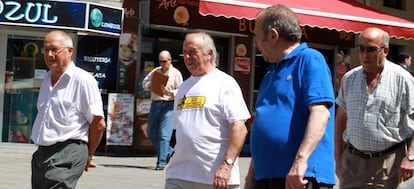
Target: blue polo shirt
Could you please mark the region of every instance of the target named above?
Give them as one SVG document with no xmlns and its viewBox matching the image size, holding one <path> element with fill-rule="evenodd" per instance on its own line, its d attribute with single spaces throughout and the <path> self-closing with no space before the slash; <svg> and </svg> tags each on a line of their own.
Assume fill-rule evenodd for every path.
<svg viewBox="0 0 414 189">
<path fill-rule="evenodd" d="M 307 43 L 303 43 L 277 63 L 270 66 L 261 83 L 258 94 L 256 104 L 256 114 L 251 133 L 251 151 L 253 159 L 256 179 L 275 178 L 285 178 L 291 167 L 297 151 L 302 140 L 307 126 L 307 122 L 310 114 L 308 106 L 315 103 L 326 102 L 330 104 L 329 110 L 330 116 L 322 139 L 310 157 L 308 162 L 308 166 L 305 177 L 315 177 L 317 181 L 329 184 L 335 184 L 334 157 L 334 96 L 331 72 L 322 54 L 314 49 L 308 48 Z"/>
</svg>

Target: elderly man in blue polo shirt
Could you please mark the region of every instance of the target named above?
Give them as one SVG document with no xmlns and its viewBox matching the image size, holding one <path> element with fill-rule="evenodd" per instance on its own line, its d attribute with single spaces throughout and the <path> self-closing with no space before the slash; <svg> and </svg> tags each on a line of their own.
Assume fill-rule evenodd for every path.
<svg viewBox="0 0 414 189">
<path fill-rule="evenodd" d="M 268 71 L 262 80 L 256 102 L 256 114 L 251 133 L 251 143 L 252 162 L 247 176 L 245 189 L 257 189 L 328 188 L 333 188 L 335 183 L 334 160 L 334 143 L 333 139 L 334 121 L 334 94 L 331 74 L 323 55 L 315 49 L 311 49 L 304 43 L 300 44 L 302 32 L 295 15 L 288 7 L 281 5 L 274 5 L 259 12 L 256 19 L 254 32 L 256 47 L 260 50 L 265 61 L 271 63 Z"/>
</svg>

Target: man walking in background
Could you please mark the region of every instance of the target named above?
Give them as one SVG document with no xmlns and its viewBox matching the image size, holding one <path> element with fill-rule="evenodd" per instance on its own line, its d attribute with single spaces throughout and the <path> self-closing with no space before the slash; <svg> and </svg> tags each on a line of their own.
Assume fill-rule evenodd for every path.
<svg viewBox="0 0 414 189">
<path fill-rule="evenodd" d="M 340 189 L 363 188 L 381 188 L 390 189 L 401 188 L 401 182 L 409 179 L 413 176 L 414 166 L 414 142 L 412 138 L 414 130 L 414 78 L 400 66 L 388 61 L 386 57 L 389 51 L 389 37 L 388 33 L 378 28 L 367 28 L 360 35 L 358 48 L 361 65 L 351 70 L 344 75 L 336 101 L 338 108 L 335 121 L 335 147 L 336 171 L 340 181 Z"/>
<path fill-rule="evenodd" d="M 182 76 L 179 70 L 174 67 L 173 68 L 171 55 L 169 51 L 164 50 L 159 53 L 158 60 L 160 65 L 151 71 L 144 79 L 142 84 L 145 90 L 151 89 L 151 98 L 152 101 L 148 121 L 147 135 L 157 151 L 157 155 L 156 170 L 163 170 L 166 166 L 170 158 L 174 153 L 174 149 L 170 146 L 170 142 L 173 131 L 173 109 L 174 97 L 183 80 Z M 155 74 L 160 74 L 167 78 L 167 82 L 161 86 L 154 86 L 153 79 Z M 160 90 L 150 88 L 153 87 L 158 87 Z"/>
</svg>

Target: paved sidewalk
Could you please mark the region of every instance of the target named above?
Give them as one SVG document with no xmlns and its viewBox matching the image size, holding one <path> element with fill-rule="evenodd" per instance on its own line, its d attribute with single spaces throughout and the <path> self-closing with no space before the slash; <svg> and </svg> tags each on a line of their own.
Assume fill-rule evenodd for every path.
<svg viewBox="0 0 414 189">
<path fill-rule="evenodd" d="M 97 164 L 97 168 L 91 168 L 88 172 L 84 172 L 78 183 L 77 188 L 82 189 L 124 189 L 128 188 L 147 189 L 161 189 L 164 187 L 165 179 L 165 170 L 161 171 L 154 171 L 156 159 L 155 157 L 118 157 L 102 156 L 96 155 L 94 162 Z M 30 189 L 30 184 L 31 170 L 30 166 L 31 156 L 35 149 L 35 146 L 21 146 L 19 145 L 13 146 L 0 145 L 0 188 L 15 189 Z M 245 178 L 248 166 L 250 162 L 250 158 L 240 158 L 241 172 L 241 178 Z"/>
<path fill-rule="evenodd" d="M 77 188 L 80 189 L 124 189 L 128 188 L 147 189 L 161 189 L 164 187 L 165 177 L 165 171 L 154 171 L 156 159 L 155 157 L 120 157 L 102 156 L 96 155 L 94 161 L 97 165 L 97 168 L 92 168 L 82 176 L 78 183 Z M 30 184 L 31 170 L 30 166 L 31 156 L 35 149 L 35 145 L 18 145 L 0 144 L 0 188 L 15 189 L 30 189 Z M 241 189 L 244 185 L 244 181 L 250 161 L 250 157 L 241 157 L 239 160 L 241 175 Z M 414 179 L 411 179 L 405 188 L 414 188 Z"/>
</svg>

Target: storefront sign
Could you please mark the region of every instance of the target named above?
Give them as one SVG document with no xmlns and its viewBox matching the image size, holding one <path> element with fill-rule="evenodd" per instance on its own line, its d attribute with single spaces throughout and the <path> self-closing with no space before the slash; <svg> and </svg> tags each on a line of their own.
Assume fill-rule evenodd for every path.
<svg viewBox="0 0 414 189">
<path fill-rule="evenodd" d="M 355 34 L 351 33 L 347 33 L 343 31 L 330 30 L 328 29 L 314 28 L 306 26 L 302 26 L 302 41 L 310 43 L 312 43 L 330 45 L 345 47 L 354 47 L 355 45 Z"/>
<path fill-rule="evenodd" d="M 93 75 L 98 82 L 99 89 L 100 89 L 102 94 L 107 94 L 109 90 L 109 92 L 116 90 L 117 58 L 118 54 L 118 50 L 116 47 L 118 43 L 118 38 L 111 38 L 95 36 L 78 36 L 78 43 L 76 64 L 80 67 L 86 70 Z"/>
<path fill-rule="evenodd" d="M 151 24 L 174 26 L 188 28 L 200 28 L 210 30 L 240 34 L 253 35 L 254 28 L 255 24 L 255 20 L 240 19 L 209 16 L 203 16 L 199 14 L 199 1 L 193 0 L 155 0 L 151 5 Z M 320 44 L 336 45 L 340 46 L 353 47 L 355 42 L 355 35 L 351 33 L 341 32 L 334 30 L 315 28 L 307 26 L 302 26 L 302 31 L 303 41 Z"/>
<path fill-rule="evenodd" d="M 250 58 L 244 57 L 237 57 L 235 58 L 234 67 L 234 71 L 248 72 L 250 71 L 250 67 L 251 63 Z"/>
<path fill-rule="evenodd" d="M 119 34 L 121 33 L 121 28 L 122 16 L 123 12 L 122 9 L 117 9 L 91 4 L 89 4 L 89 16 L 88 29 L 93 30 L 110 33 L 114 33 Z"/>
<path fill-rule="evenodd" d="M 150 23 L 153 24 L 175 26 L 189 28 L 200 28 L 217 31 L 234 33 L 245 34 L 251 34 L 251 31 L 249 29 L 248 23 L 241 23 L 240 20 L 233 18 L 218 17 L 208 16 L 203 16 L 199 14 L 199 0 L 156 0 L 151 2 L 151 9 L 150 16 L 151 20 Z"/>
<path fill-rule="evenodd" d="M 22 0 L 0 0 L 0 24 L 51 28 L 68 29 L 86 31 L 91 31 L 113 35 L 119 35 L 121 32 L 121 26 L 123 15 L 123 8 L 110 7 L 84 2 L 53 1 L 37 0 L 30 1 Z"/>
</svg>

